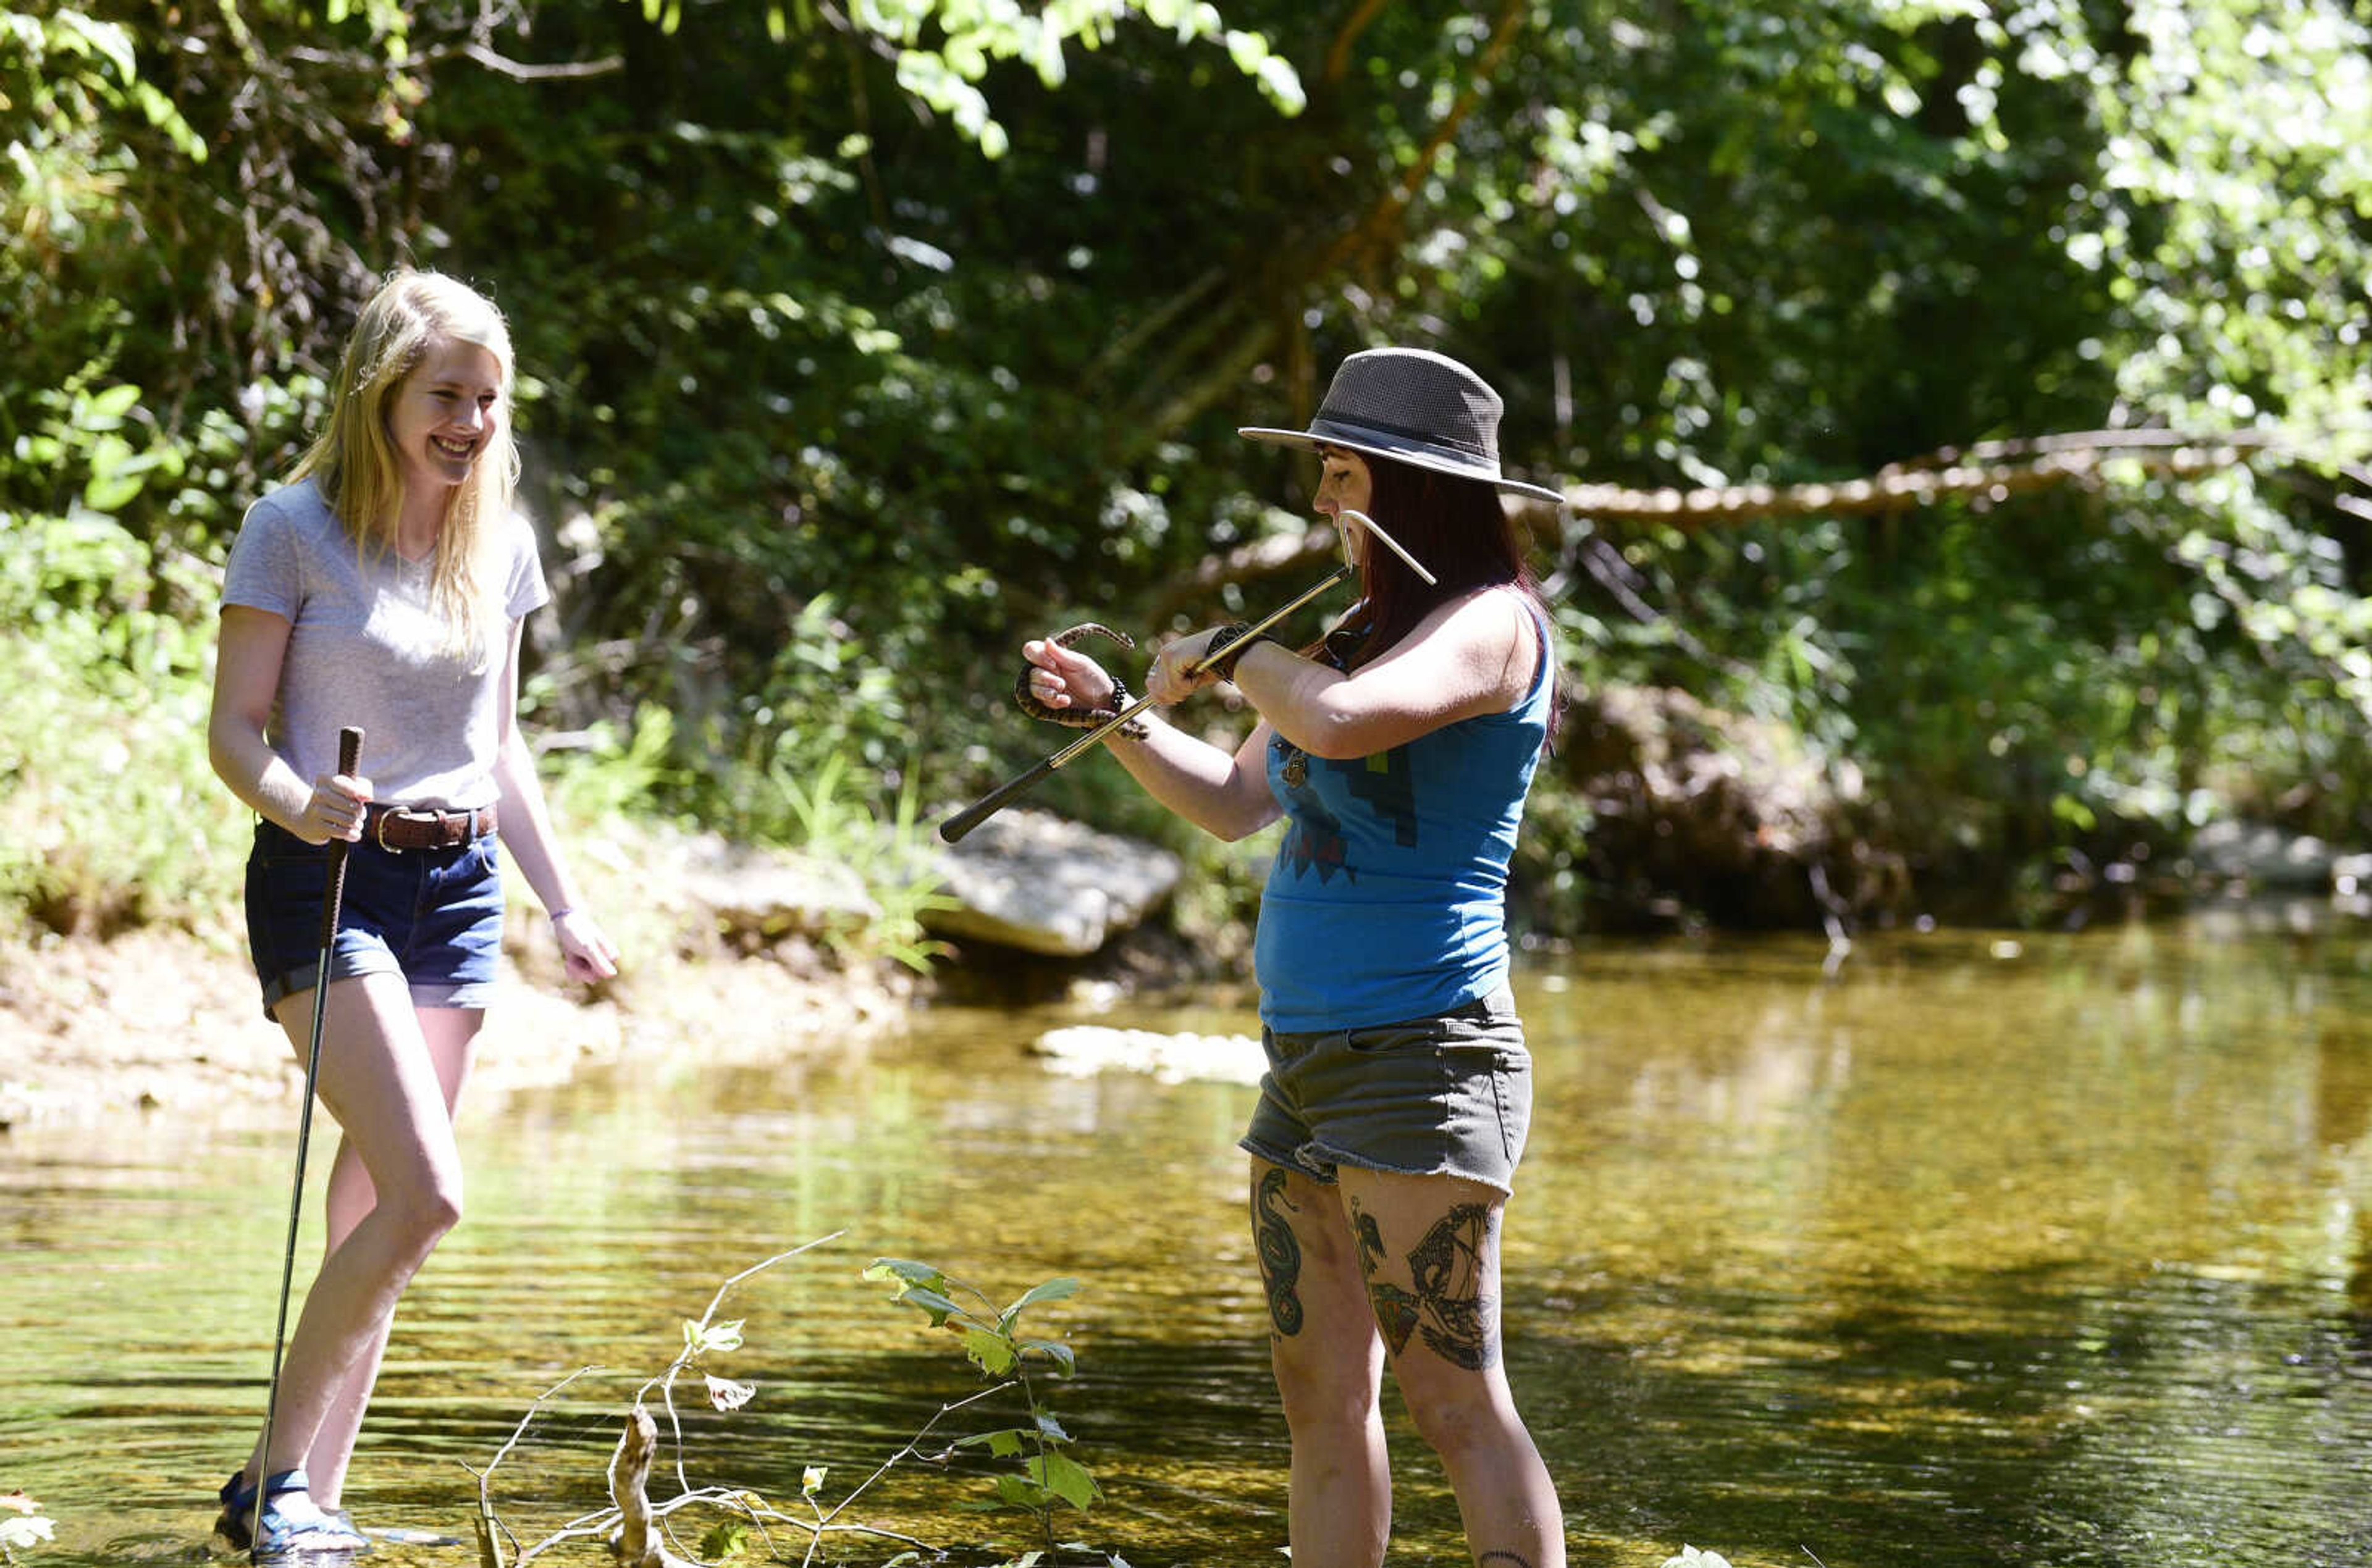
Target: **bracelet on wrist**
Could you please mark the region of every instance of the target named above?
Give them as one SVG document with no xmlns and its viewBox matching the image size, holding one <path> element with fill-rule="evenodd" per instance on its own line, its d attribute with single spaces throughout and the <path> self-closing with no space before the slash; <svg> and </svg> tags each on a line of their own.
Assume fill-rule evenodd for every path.
<svg viewBox="0 0 2372 1568">
<path fill-rule="evenodd" d="M 1224 679 L 1232 681 L 1241 659 L 1254 644 L 1271 641 L 1266 633 L 1250 634 L 1249 623 L 1238 621 L 1223 627 L 1214 641 L 1224 650 L 1217 658 L 1206 660 L 1205 668 Z"/>
<path fill-rule="evenodd" d="M 571 905 L 548 912 L 548 919 L 555 923 L 562 919 L 576 912 L 575 905 Z"/>
</svg>

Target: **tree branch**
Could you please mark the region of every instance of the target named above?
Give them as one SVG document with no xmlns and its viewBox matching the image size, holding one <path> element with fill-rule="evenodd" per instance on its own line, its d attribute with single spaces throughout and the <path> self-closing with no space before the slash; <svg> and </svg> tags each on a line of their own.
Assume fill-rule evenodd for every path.
<svg viewBox="0 0 2372 1568">
<path fill-rule="evenodd" d="M 1328 52 L 1320 77 L 1329 86 L 1339 84 L 1348 69 L 1350 54 L 1357 40 L 1387 4 L 1387 0 L 1362 0 L 1339 31 Z"/>
</svg>

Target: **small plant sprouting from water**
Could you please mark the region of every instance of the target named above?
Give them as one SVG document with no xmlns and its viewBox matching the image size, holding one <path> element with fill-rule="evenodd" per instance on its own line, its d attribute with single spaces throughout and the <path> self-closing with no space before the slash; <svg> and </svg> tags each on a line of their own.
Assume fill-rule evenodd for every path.
<svg viewBox="0 0 2372 1568">
<path fill-rule="evenodd" d="M 691 1485 L 675 1389 L 696 1374 L 711 1407 L 727 1415 L 752 1402 L 758 1385 L 714 1371 L 715 1360 L 744 1347 L 743 1319 L 719 1321 L 717 1313 L 733 1287 L 765 1270 L 837 1237 L 836 1233 L 772 1257 L 726 1280 L 701 1318 L 683 1321 L 681 1347 L 666 1367 L 637 1388 L 608 1473 L 611 1504 L 524 1546 L 494 1509 L 490 1479 L 550 1400 L 594 1368 L 582 1369 L 539 1397 L 484 1469 L 478 1471 L 480 1568 L 520 1568 L 568 1542 L 601 1540 L 627 1568 L 695 1568 L 699 1562 L 763 1558 L 813 1568 L 828 1536 L 868 1538 L 901 1548 L 882 1568 L 923 1562 L 934 1548 L 900 1532 L 846 1518 L 856 1501 L 905 1461 L 946 1465 L 965 1451 L 1020 1461 L 1014 1470 L 993 1477 L 994 1499 L 967 1507 L 1019 1509 L 1031 1516 L 1045 1543 L 1000 1568 L 1052 1568 L 1058 1552 L 1076 1551 L 1111 1568 L 1129 1568 L 1123 1559 L 1057 1539 L 1056 1520 L 1064 1508 L 1085 1511 L 1100 1494 L 1090 1473 L 1063 1450 L 1073 1441 L 1041 1399 L 1031 1374 L 1067 1374 L 1074 1366 L 1073 1352 L 1060 1341 L 1025 1337 L 1019 1322 L 1027 1308 L 1076 1294 L 1077 1282 L 1062 1278 L 1040 1283 L 1000 1311 L 987 1295 L 928 1264 L 882 1258 L 863 1277 L 896 1284 L 895 1301 L 923 1310 L 934 1327 L 959 1334 L 967 1360 L 994 1381 L 989 1387 L 945 1404 L 910 1438 L 834 1504 L 824 1501 L 825 1469 L 804 1467 L 799 1498 L 780 1507 L 749 1487 Z M 924 1446 L 947 1419 L 1016 1391 L 1020 1397 L 1023 1423 Z M 694 1507 L 723 1516 L 701 1535 L 696 1554 L 685 1551 L 676 1516 Z M 660 1500 L 648 1495 L 652 1472 L 662 1466 L 662 1449 L 671 1450 L 676 1493 Z"/>
<path fill-rule="evenodd" d="M 1018 1322 L 1028 1307 L 1075 1295 L 1078 1282 L 1064 1277 L 1037 1284 L 1001 1311 L 985 1293 L 927 1264 L 882 1258 L 866 1270 L 866 1278 L 897 1284 L 896 1300 L 924 1312 L 934 1327 L 960 1334 L 967 1358 L 990 1378 L 1005 1378 L 1021 1393 L 1028 1423 L 960 1438 L 956 1447 L 981 1448 L 997 1459 L 1019 1459 L 1019 1469 L 994 1476 L 993 1507 L 1013 1507 L 1032 1516 L 1049 1550 L 1056 1550 L 1056 1518 L 1064 1506 L 1084 1513 L 1101 1494 L 1091 1474 L 1063 1450 L 1073 1441 L 1030 1381 L 1033 1367 L 1050 1368 L 1055 1376 L 1069 1375 L 1076 1364 L 1069 1347 L 1060 1342 L 1024 1337 Z"/>
<path fill-rule="evenodd" d="M 17 1553 L 53 1538 L 54 1522 L 42 1514 L 42 1504 L 18 1490 L 0 1496 L 0 1562 L 13 1564 L 17 1562 Z"/>
</svg>

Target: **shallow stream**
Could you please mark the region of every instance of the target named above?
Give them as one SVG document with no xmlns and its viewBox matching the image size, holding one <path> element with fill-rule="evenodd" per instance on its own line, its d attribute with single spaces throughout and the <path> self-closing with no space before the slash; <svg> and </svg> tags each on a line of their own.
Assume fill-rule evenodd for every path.
<svg viewBox="0 0 2372 1568">
<path fill-rule="evenodd" d="M 2005 1563 L 2187 1568 L 2372 1562 L 2372 928 L 2235 912 L 2058 937 L 1959 932 L 1866 940 L 1835 967 L 1818 941 L 1604 944 L 1526 966 L 1517 984 L 1539 1058 L 1539 1120 L 1507 1225 L 1506 1316 L 1512 1381 L 1564 1499 L 1575 1562 L 1653 1568 L 1689 1542 L 1747 1568 L 1959 1568 Z M 407 1297 L 346 1501 L 362 1520 L 469 1534 L 482 1469 L 541 1394 L 582 1367 L 491 1478 L 497 1510 L 528 1541 L 599 1504 L 617 1414 L 729 1274 L 805 1240 L 837 1237 L 735 1288 L 718 1316 L 746 1319 L 746 1344 L 715 1369 L 759 1386 L 746 1410 L 690 1421 L 689 1477 L 794 1501 L 809 1465 L 835 1498 L 978 1382 L 953 1342 L 858 1274 L 876 1255 L 924 1259 L 1006 1300 L 1053 1275 L 1082 1282 L 1031 1319 L 1075 1349 L 1078 1373 L 1045 1393 L 1107 1496 L 1064 1533 L 1142 1567 L 1279 1562 L 1285 1461 L 1234 1142 L 1254 1092 L 1238 1084 L 1050 1073 L 1028 1047 L 1076 1013 L 948 1008 L 849 1057 L 766 1070 L 648 1066 L 464 1108 L 470 1213 Z M 294 1138 L 149 1121 L 0 1139 L 0 1493 L 21 1486 L 58 1524 L 28 1564 L 192 1561 L 264 1394 Z M 986 1466 L 970 1458 L 953 1473 L 904 1465 L 853 1512 L 934 1543 L 1031 1545 L 1013 1516 L 972 1513 Z M 1399 1565 L 1464 1563 L 1452 1502 L 1395 1403 Z M 1255 1027 L 1235 1005 L 1100 1015 L 1098 1023 L 1225 1034 Z M 475 1548 L 381 1549 L 373 1562 L 469 1564 Z M 893 1543 L 837 1538 L 834 1561 L 880 1563 Z M 541 1562 L 607 1562 L 584 1546 Z"/>
</svg>

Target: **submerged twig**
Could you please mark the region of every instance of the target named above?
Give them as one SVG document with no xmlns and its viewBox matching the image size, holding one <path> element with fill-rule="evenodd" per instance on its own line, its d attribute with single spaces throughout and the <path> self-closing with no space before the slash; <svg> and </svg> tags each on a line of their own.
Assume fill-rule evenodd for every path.
<svg viewBox="0 0 2372 1568">
<path fill-rule="evenodd" d="M 572 1383 L 599 1367 L 581 1367 L 535 1399 L 483 1471 L 463 1463 L 478 1480 L 479 1510 L 476 1521 L 483 1568 L 510 1568 L 503 1554 L 503 1539 L 508 1537 L 514 1549 L 518 1543 L 494 1513 L 491 1499 L 490 1478 L 494 1469 L 511 1453 L 544 1404 Z M 522 1556 L 518 1561 L 524 1564 L 528 1556 Z"/>
</svg>

